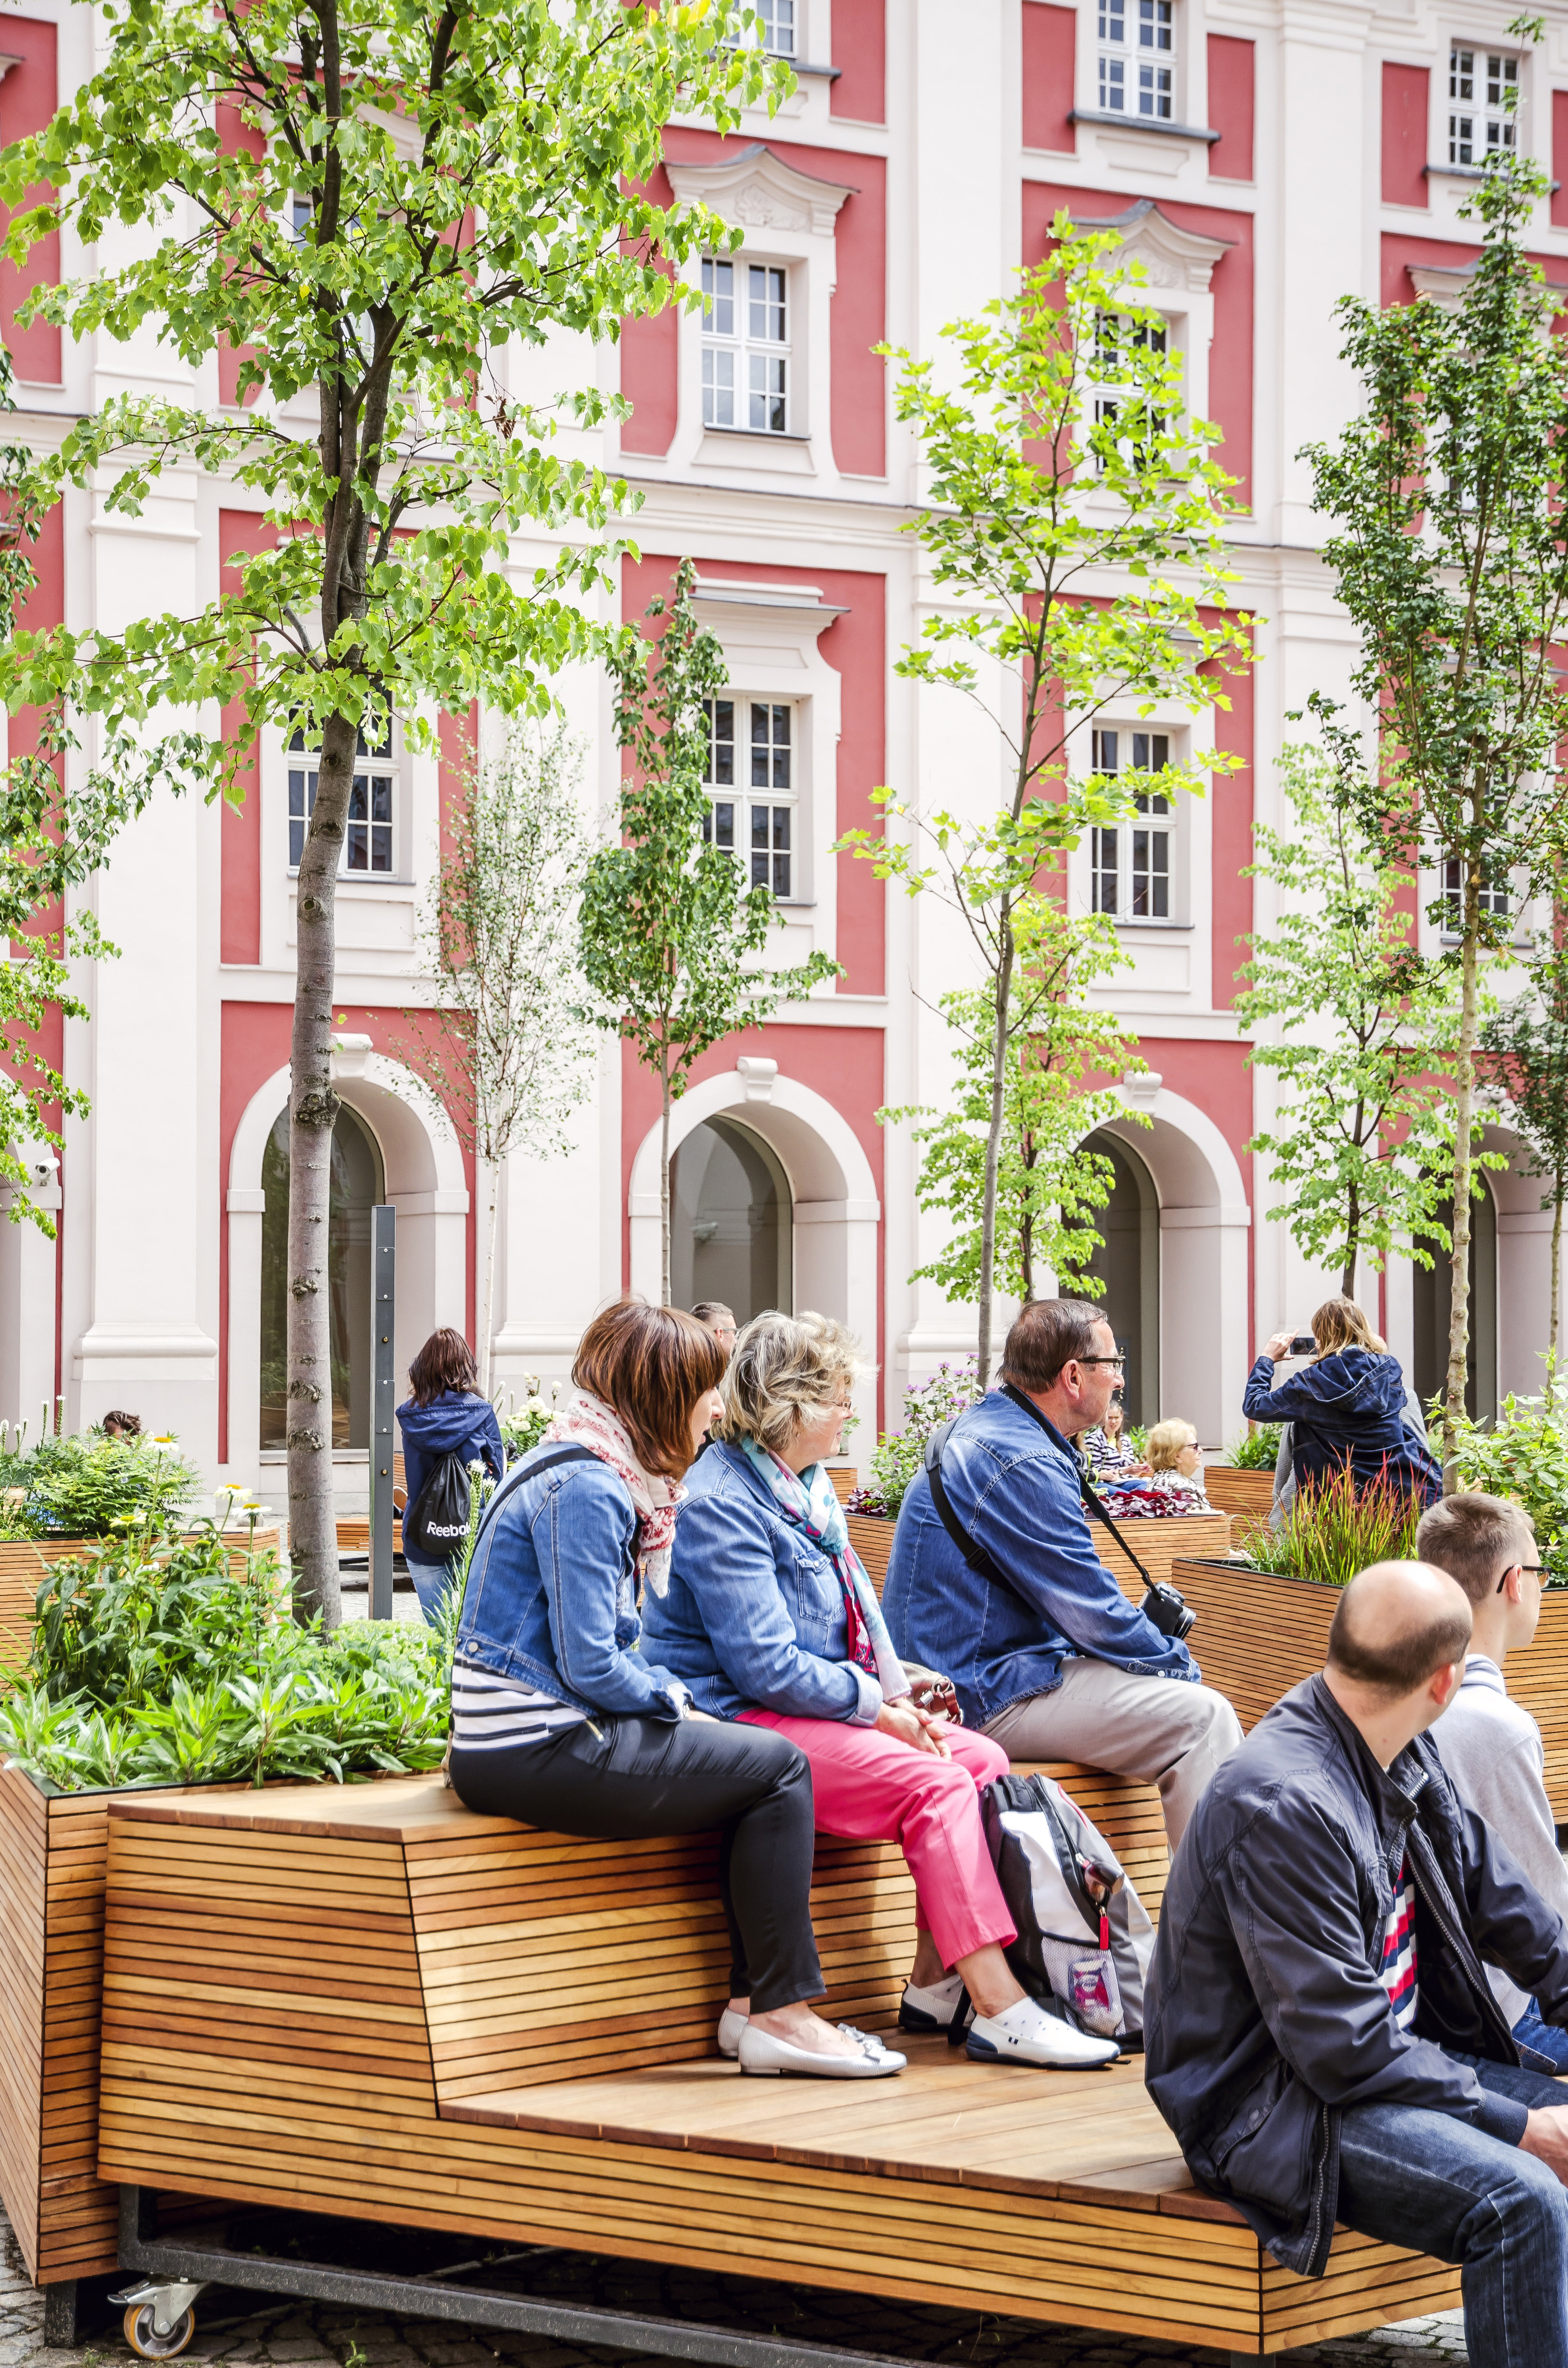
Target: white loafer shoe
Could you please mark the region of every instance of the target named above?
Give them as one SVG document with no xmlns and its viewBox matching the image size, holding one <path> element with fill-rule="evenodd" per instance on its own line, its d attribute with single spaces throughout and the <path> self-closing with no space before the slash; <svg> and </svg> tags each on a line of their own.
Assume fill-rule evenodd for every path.
<svg viewBox="0 0 1568 2368">
<path fill-rule="evenodd" d="M 900 2030 L 907 2032 L 931 2032 L 949 2028 L 964 1987 L 961 1976 L 950 1975 L 936 1986 L 921 1988 L 911 1982 L 906 1984 L 902 1996 L 899 2017 Z"/>
<path fill-rule="evenodd" d="M 743 2074 L 790 2074 L 821 2078 L 847 2079 L 879 2078 L 901 2072 L 908 2061 L 903 2055 L 886 2049 L 879 2039 L 842 2024 L 836 2027 L 858 2043 L 854 2055 L 828 2055 L 784 2042 L 748 2021 L 739 2039 L 738 2055 Z"/>
<path fill-rule="evenodd" d="M 717 2043 L 721 2055 L 733 2061 L 738 2056 L 741 2038 L 747 2026 L 748 2018 L 726 2007 L 720 2018 L 717 2030 Z"/>
<path fill-rule="evenodd" d="M 967 2035 L 966 2053 L 971 2060 L 989 2063 L 1009 2063 L 1050 2068 L 1087 2068 L 1115 2062 L 1121 2053 L 1117 2042 L 1085 2032 L 1052 2013 L 1040 2001 L 1027 1998 L 995 2019 L 977 2016 Z"/>
</svg>

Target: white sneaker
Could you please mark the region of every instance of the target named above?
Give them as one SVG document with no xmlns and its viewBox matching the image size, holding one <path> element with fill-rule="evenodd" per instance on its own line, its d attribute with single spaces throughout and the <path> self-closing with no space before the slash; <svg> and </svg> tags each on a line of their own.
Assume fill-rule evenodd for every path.
<svg viewBox="0 0 1568 2368">
<path fill-rule="evenodd" d="M 925 1987 L 907 1982 L 902 1996 L 899 2016 L 900 2030 L 907 2032 L 929 2032 L 947 2029 L 950 2025 L 964 1987 L 961 1976 L 953 1974 L 936 1985 Z"/>
<path fill-rule="evenodd" d="M 887 2049 L 877 2037 L 841 2024 L 836 2027 L 859 2044 L 854 2055 L 828 2055 L 785 2042 L 748 2021 L 740 2037 L 738 2054 L 743 2074 L 793 2074 L 808 2077 L 841 2079 L 880 2078 L 902 2072 L 908 2060 L 903 2055 Z"/>
<path fill-rule="evenodd" d="M 971 2060 L 989 2063 L 1012 2063 L 1052 2068 L 1086 2068 L 1111 2063 L 1121 2055 L 1117 2041 L 1088 2034 L 1048 2009 L 1041 2002 L 1027 1997 L 995 2018 L 976 2016 L 968 2034 L 965 2052 Z"/>
<path fill-rule="evenodd" d="M 741 2036 L 747 2026 L 748 2018 L 726 2007 L 720 2018 L 717 2030 L 717 2044 L 722 2056 L 733 2061 L 738 2055 Z"/>
</svg>

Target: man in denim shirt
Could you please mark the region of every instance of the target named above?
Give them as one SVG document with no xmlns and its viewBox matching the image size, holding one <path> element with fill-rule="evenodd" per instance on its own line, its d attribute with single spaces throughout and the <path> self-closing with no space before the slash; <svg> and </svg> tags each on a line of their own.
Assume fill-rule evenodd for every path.
<svg viewBox="0 0 1568 2368">
<path fill-rule="evenodd" d="M 1026 1305 L 1006 1337 L 1001 1387 L 960 1417 L 943 1449 L 941 1478 L 949 1507 L 965 1536 L 989 1554 L 1002 1582 L 971 1567 L 941 1522 L 924 1472 L 907 1490 L 899 1517 L 882 1607 L 898 1652 L 952 1679 L 968 1721 L 999 1740 L 1014 1760 L 1070 1759 L 1158 1784 L 1173 1851 L 1212 1772 L 1243 1738 L 1233 1709 L 1208 1687 L 1183 1643 L 1165 1637 L 1130 1601 L 1095 1551 L 1072 1440 L 1101 1422 L 1123 1371 L 1110 1326 L 1091 1304 L 1060 1298 Z"/>
</svg>

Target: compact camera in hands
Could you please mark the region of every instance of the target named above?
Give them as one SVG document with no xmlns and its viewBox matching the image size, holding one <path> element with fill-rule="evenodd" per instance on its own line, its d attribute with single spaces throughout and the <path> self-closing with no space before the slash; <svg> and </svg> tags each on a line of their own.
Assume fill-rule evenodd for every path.
<svg viewBox="0 0 1568 2368">
<path fill-rule="evenodd" d="M 1313 1357 L 1316 1352 L 1316 1344 L 1313 1335 L 1310 1332 L 1292 1335 L 1288 1354 L 1292 1358 Z"/>
<path fill-rule="evenodd" d="M 1197 1625 L 1198 1615 L 1176 1588 L 1168 1583 L 1153 1580 L 1149 1585 L 1140 1608 L 1143 1614 L 1163 1635 L 1176 1641 L 1184 1640 Z"/>
</svg>

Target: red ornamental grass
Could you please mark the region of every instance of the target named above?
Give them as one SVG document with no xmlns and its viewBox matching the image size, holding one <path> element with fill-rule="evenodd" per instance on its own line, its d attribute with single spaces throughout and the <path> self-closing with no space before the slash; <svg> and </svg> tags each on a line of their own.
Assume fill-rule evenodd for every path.
<svg viewBox="0 0 1568 2368">
<path fill-rule="evenodd" d="M 1423 1508 L 1419 1496 L 1393 1483 L 1385 1470 L 1371 1483 L 1358 1485 L 1347 1464 L 1321 1478 L 1301 1483 L 1279 1528 L 1255 1531 L 1247 1541 L 1250 1557 L 1261 1569 L 1342 1588 L 1364 1569 L 1380 1561 L 1414 1559 L 1415 1532 Z"/>
</svg>

